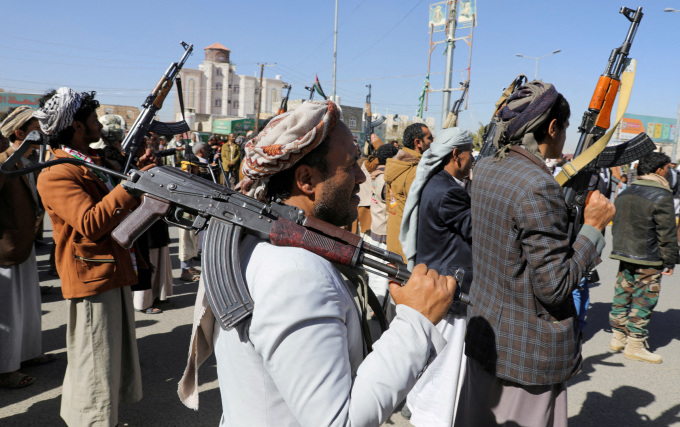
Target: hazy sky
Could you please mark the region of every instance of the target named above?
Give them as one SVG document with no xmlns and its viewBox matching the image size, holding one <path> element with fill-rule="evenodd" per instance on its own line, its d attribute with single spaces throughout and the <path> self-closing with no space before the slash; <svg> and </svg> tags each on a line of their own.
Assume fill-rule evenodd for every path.
<svg viewBox="0 0 680 427">
<path fill-rule="evenodd" d="M 80 90 L 96 90 L 102 103 L 140 105 L 168 66 L 182 56 L 181 40 L 194 44 L 196 51 L 185 66 L 196 69 L 203 59 L 203 48 L 218 41 L 229 49 L 238 74 L 254 75 L 259 69 L 258 63 L 277 64 L 264 69 L 266 78 L 279 75 L 293 86 L 291 98 L 307 98 L 304 89 L 318 75 L 326 94 L 332 93 L 334 0 L 242 1 L 121 1 L 110 2 L 68 1 L 1 2 L 0 11 L 5 26 L 0 43 L 0 87 L 8 91 L 39 93 L 64 85 Z M 489 121 L 494 105 L 506 85 L 520 72 L 533 78 L 535 61 L 517 57 L 516 53 L 536 57 L 561 49 L 561 53 L 539 60 L 538 77 L 555 84 L 571 103 L 572 116 L 566 151 L 573 149 L 578 138 L 576 130 L 612 48 L 620 46 L 630 25 L 618 8 L 643 6 L 644 16 L 630 54 L 639 61 L 636 81 L 628 112 L 676 118 L 680 96 L 679 65 L 680 13 L 663 13 L 664 7 L 680 7 L 680 0 L 643 0 L 626 4 L 613 0 L 581 1 L 477 0 L 478 27 L 474 28 L 469 105 L 460 115 L 460 127 L 472 130 Z M 344 104 L 363 107 L 368 84 L 372 85 L 373 112 L 415 115 L 427 70 L 429 43 L 428 14 L 430 1 L 406 0 L 339 0 L 337 92 Z M 443 86 L 445 59 L 442 45 L 433 50 L 430 81 L 435 90 Z M 463 69 L 467 68 L 469 48 L 459 40 L 454 55 L 454 85 L 463 80 Z M 431 93 L 426 116 L 436 117 L 438 127 L 442 108 L 442 93 Z M 173 104 L 167 103 L 160 117 L 169 119 Z M 455 34 L 458 38 L 469 33 L 466 29 Z"/>
</svg>

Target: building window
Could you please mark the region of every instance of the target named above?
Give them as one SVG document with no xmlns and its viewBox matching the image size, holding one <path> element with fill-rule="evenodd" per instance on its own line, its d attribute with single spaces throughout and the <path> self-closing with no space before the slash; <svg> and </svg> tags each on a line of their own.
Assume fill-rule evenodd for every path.
<svg viewBox="0 0 680 427">
<path fill-rule="evenodd" d="M 356 126 L 356 118 L 354 116 L 350 116 L 348 120 L 348 124 L 350 128 L 355 128 Z"/>
<path fill-rule="evenodd" d="M 231 100 L 228 100 L 227 103 L 230 104 L 231 104 Z"/>
<path fill-rule="evenodd" d="M 233 108 L 239 108 L 239 102 L 235 100 L 233 103 Z"/>
<path fill-rule="evenodd" d="M 217 83 L 216 86 L 216 90 L 221 91 L 222 89 L 222 83 Z"/>
<path fill-rule="evenodd" d="M 190 78 L 188 87 L 189 99 L 188 107 L 191 109 L 194 109 L 194 100 L 195 94 L 194 96 L 195 90 L 195 80 Z"/>
<path fill-rule="evenodd" d="M 232 85 L 230 83 L 228 86 L 228 89 L 232 89 Z"/>
<path fill-rule="evenodd" d="M 239 85 L 234 85 L 234 93 L 237 94 L 239 93 Z"/>
<path fill-rule="evenodd" d="M 254 96 L 257 96 L 259 91 L 259 88 L 256 87 L 255 90 L 254 94 L 256 95 Z"/>
<path fill-rule="evenodd" d="M 272 102 L 274 103 L 278 102 L 277 97 L 277 93 L 276 89 L 272 89 Z"/>
<path fill-rule="evenodd" d="M 215 102 L 215 107 L 221 107 L 222 104 L 221 99 L 216 99 Z"/>
<path fill-rule="evenodd" d="M 220 68 L 216 68 L 216 74 L 217 76 L 221 76 L 223 75 L 222 73 L 222 69 Z"/>
</svg>

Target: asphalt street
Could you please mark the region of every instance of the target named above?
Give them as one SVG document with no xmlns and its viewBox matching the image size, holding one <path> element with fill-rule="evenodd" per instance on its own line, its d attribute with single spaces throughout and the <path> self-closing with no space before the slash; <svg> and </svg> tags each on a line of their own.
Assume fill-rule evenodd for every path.
<svg viewBox="0 0 680 427">
<path fill-rule="evenodd" d="M 660 300 L 649 325 L 651 349 L 665 358 L 662 365 L 654 365 L 627 360 L 620 354 L 612 354 L 608 348 L 611 332 L 607 321 L 613 293 L 613 285 L 618 263 L 608 258 L 610 241 L 608 232 L 608 245 L 603 255 L 603 262 L 598 268 L 601 281 L 591 288 L 591 303 L 584 335 L 582 371 L 570 381 L 568 393 L 569 424 L 575 426 L 661 426 L 680 425 L 680 285 L 680 272 L 663 279 Z M 175 426 L 218 425 L 222 413 L 214 357 L 209 358 L 199 372 L 201 387 L 199 412 L 183 407 L 177 396 L 177 384 L 186 364 L 197 284 L 183 282 L 178 279 L 180 272 L 177 257 L 177 231 L 171 227 L 174 285 L 174 295 L 163 308 L 163 313 L 155 315 L 137 313 L 136 323 L 144 396 L 139 403 L 120 405 L 120 422 L 133 426 Z M 51 226 L 46 219 L 45 240 L 49 245 L 37 247 L 39 272 L 42 286 L 52 286 L 51 291 L 43 296 L 42 311 L 43 351 L 56 355 L 56 361 L 21 371 L 37 378 L 30 387 L 14 390 L 0 389 L 0 426 L 54 426 L 65 425 L 59 416 L 61 386 L 66 365 L 65 337 L 67 313 L 67 305 L 61 296 L 59 280 L 47 274 L 51 237 Z M 384 425 L 411 426 L 397 411 Z"/>
</svg>

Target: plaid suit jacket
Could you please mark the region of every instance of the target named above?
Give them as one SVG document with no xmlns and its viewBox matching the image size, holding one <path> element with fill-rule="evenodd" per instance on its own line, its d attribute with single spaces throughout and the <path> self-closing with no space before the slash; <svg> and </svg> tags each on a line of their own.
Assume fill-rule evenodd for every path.
<svg viewBox="0 0 680 427">
<path fill-rule="evenodd" d="M 579 371 L 581 363 L 581 335 L 572 296 L 572 292 L 588 269 L 600 262 L 599 255 L 604 245 L 602 234 L 592 226 L 585 226 L 571 246 L 567 235 L 568 213 L 561 188 L 546 168 L 524 149 L 518 149 L 496 163 L 491 158 L 482 160 L 475 168 L 472 183 L 472 229 L 474 278 L 470 293 L 473 306 L 468 308 L 468 327 L 466 339 L 466 354 L 481 363 L 487 371 L 502 379 L 525 385 L 545 385 L 563 382 Z"/>
</svg>

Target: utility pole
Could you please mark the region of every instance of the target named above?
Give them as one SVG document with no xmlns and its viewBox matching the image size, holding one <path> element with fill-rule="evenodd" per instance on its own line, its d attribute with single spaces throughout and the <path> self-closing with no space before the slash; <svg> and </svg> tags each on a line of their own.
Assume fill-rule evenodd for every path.
<svg viewBox="0 0 680 427">
<path fill-rule="evenodd" d="M 338 0 L 335 0 L 335 20 L 334 43 L 334 52 L 333 71 L 332 80 L 333 78 L 332 98 L 333 102 L 337 102 L 336 99 L 336 81 L 337 59 L 337 42 L 338 20 Z"/>
<path fill-rule="evenodd" d="M 262 89 L 263 71 L 265 66 L 272 66 L 277 64 L 269 64 L 261 63 L 260 66 L 260 72 L 259 85 L 256 112 L 255 126 L 254 133 L 255 137 L 258 133 L 260 113 L 261 107 Z"/>
<path fill-rule="evenodd" d="M 449 0 L 449 16 L 447 22 L 447 47 L 447 53 L 445 77 L 443 92 L 442 119 L 441 124 L 445 123 L 450 108 L 452 75 L 453 55 L 455 46 L 454 38 L 457 20 L 457 0 Z"/>
</svg>

